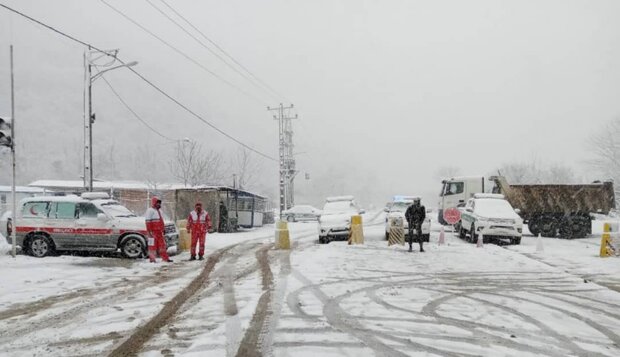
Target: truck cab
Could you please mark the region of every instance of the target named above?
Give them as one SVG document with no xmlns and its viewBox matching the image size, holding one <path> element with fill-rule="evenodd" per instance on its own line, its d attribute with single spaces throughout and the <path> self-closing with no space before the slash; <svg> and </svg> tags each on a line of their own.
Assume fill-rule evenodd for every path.
<svg viewBox="0 0 620 357">
<path fill-rule="evenodd" d="M 472 198 L 477 193 L 486 193 L 485 189 L 490 189 L 492 185 L 488 182 L 486 180 L 484 176 L 466 176 L 462 177 L 455 177 L 448 179 L 442 181 L 442 187 L 439 195 L 438 210 L 438 222 L 444 225 L 448 224 L 443 217 L 443 211 L 449 208 L 458 207 L 464 207 L 468 200 Z"/>
</svg>

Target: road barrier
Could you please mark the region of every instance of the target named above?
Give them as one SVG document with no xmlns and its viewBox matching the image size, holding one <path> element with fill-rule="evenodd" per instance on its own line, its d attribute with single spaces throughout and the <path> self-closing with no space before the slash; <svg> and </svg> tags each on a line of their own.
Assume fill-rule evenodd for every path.
<svg viewBox="0 0 620 357">
<path fill-rule="evenodd" d="M 601 239 L 600 253 L 600 257 L 605 257 L 616 256 L 620 255 L 620 243 L 619 238 L 617 234 L 619 231 L 619 223 L 604 223 L 604 232 Z M 612 233 L 616 233 L 613 236 Z"/>
<path fill-rule="evenodd" d="M 348 242 L 348 244 L 364 244 L 364 240 L 362 220 L 362 215 L 356 215 L 351 217 L 351 230 Z"/>
<path fill-rule="evenodd" d="M 276 222 L 275 241 L 275 249 L 282 249 L 286 250 L 290 249 L 290 236 L 287 221 L 280 220 Z"/>
<path fill-rule="evenodd" d="M 402 217 L 397 217 L 390 220 L 390 228 L 388 236 L 388 246 L 396 244 L 404 245 L 405 243 L 404 237 L 405 237 L 404 223 Z"/>
<path fill-rule="evenodd" d="M 178 220 L 177 222 L 177 226 L 179 230 L 179 237 L 178 250 L 181 251 L 187 251 L 190 249 L 191 243 L 191 237 L 189 233 L 187 231 L 187 220 Z"/>
</svg>

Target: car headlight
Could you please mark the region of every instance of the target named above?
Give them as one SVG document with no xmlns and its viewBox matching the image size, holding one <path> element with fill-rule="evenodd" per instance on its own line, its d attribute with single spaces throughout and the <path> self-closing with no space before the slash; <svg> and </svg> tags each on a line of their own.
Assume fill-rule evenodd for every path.
<svg viewBox="0 0 620 357">
<path fill-rule="evenodd" d="M 485 229 L 485 227 L 489 225 L 489 222 L 485 221 L 481 221 L 477 223 L 476 228 L 477 231 L 481 231 L 481 230 Z"/>
</svg>

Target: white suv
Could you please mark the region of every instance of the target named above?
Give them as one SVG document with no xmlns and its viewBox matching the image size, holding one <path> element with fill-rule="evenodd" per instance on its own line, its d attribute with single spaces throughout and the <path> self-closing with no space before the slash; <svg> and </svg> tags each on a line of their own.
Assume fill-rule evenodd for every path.
<svg viewBox="0 0 620 357">
<path fill-rule="evenodd" d="M 328 197 L 322 212 L 319 218 L 319 243 L 328 243 L 333 240 L 347 240 L 351 231 L 351 216 L 358 215 L 365 213 L 365 211 L 357 206 L 353 196 L 339 196 L 337 197 Z"/>
<path fill-rule="evenodd" d="M 522 235 L 523 221 L 507 200 L 500 194 L 475 194 L 474 198 L 470 199 L 462 212 L 459 233 L 461 239 L 467 239 L 474 244 L 477 241 L 479 234 L 483 234 L 484 241 L 508 239 L 512 244 L 520 244 Z"/>
<path fill-rule="evenodd" d="M 120 251 L 126 258 L 138 258 L 146 255 L 146 226 L 144 218 L 136 215 L 117 201 L 107 198 L 103 198 L 100 193 L 86 193 L 79 197 L 74 195 L 64 196 L 51 196 L 31 197 L 21 200 L 19 204 L 16 231 L 17 245 L 21 246 L 24 252 L 36 257 L 43 257 L 57 251 L 65 250 L 76 251 Z M 178 242 L 178 232 L 173 222 L 165 222 L 165 237 L 170 251 L 176 251 L 176 246 Z M 7 227 L 6 222 L 0 222 L 0 227 Z"/>
</svg>

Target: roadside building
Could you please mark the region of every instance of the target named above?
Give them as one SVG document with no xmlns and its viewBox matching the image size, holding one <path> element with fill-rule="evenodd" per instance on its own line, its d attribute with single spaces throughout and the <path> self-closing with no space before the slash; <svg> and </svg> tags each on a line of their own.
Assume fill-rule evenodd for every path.
<svg viewBox="0 0 620 357">
<path fill-rule="evenodd" d="M 151 197 L 155 195 L 162 199 L 162 211 L 166 217 L 175 220 L 185 219 L 187 215 L 193 208 L 196 201 L 200 201 L 214 221 L 213 227 L 217 231 L 220 226 L 215 223 L 220 221 L 220 206 L 223 202 L 228 212 L 228 227 L 240 227 L 244 228 L 259 227 L 267 223 L 273 223 L 270 204 L 270 200 L 266 197 L 255 193 L 226 186 L 205 186 L 187 187 L 181 184 L 154 184 L 132 181 L 94 181 L 94 191 L 105 192 L 138 215 L 144 215 Z M 85 191 L 83 181 L 79 180 L 39 180 L 31 183 L 28 187 L 52 191 L 56 194 L 74 194 L 78 195 Z"/>
</svg>

